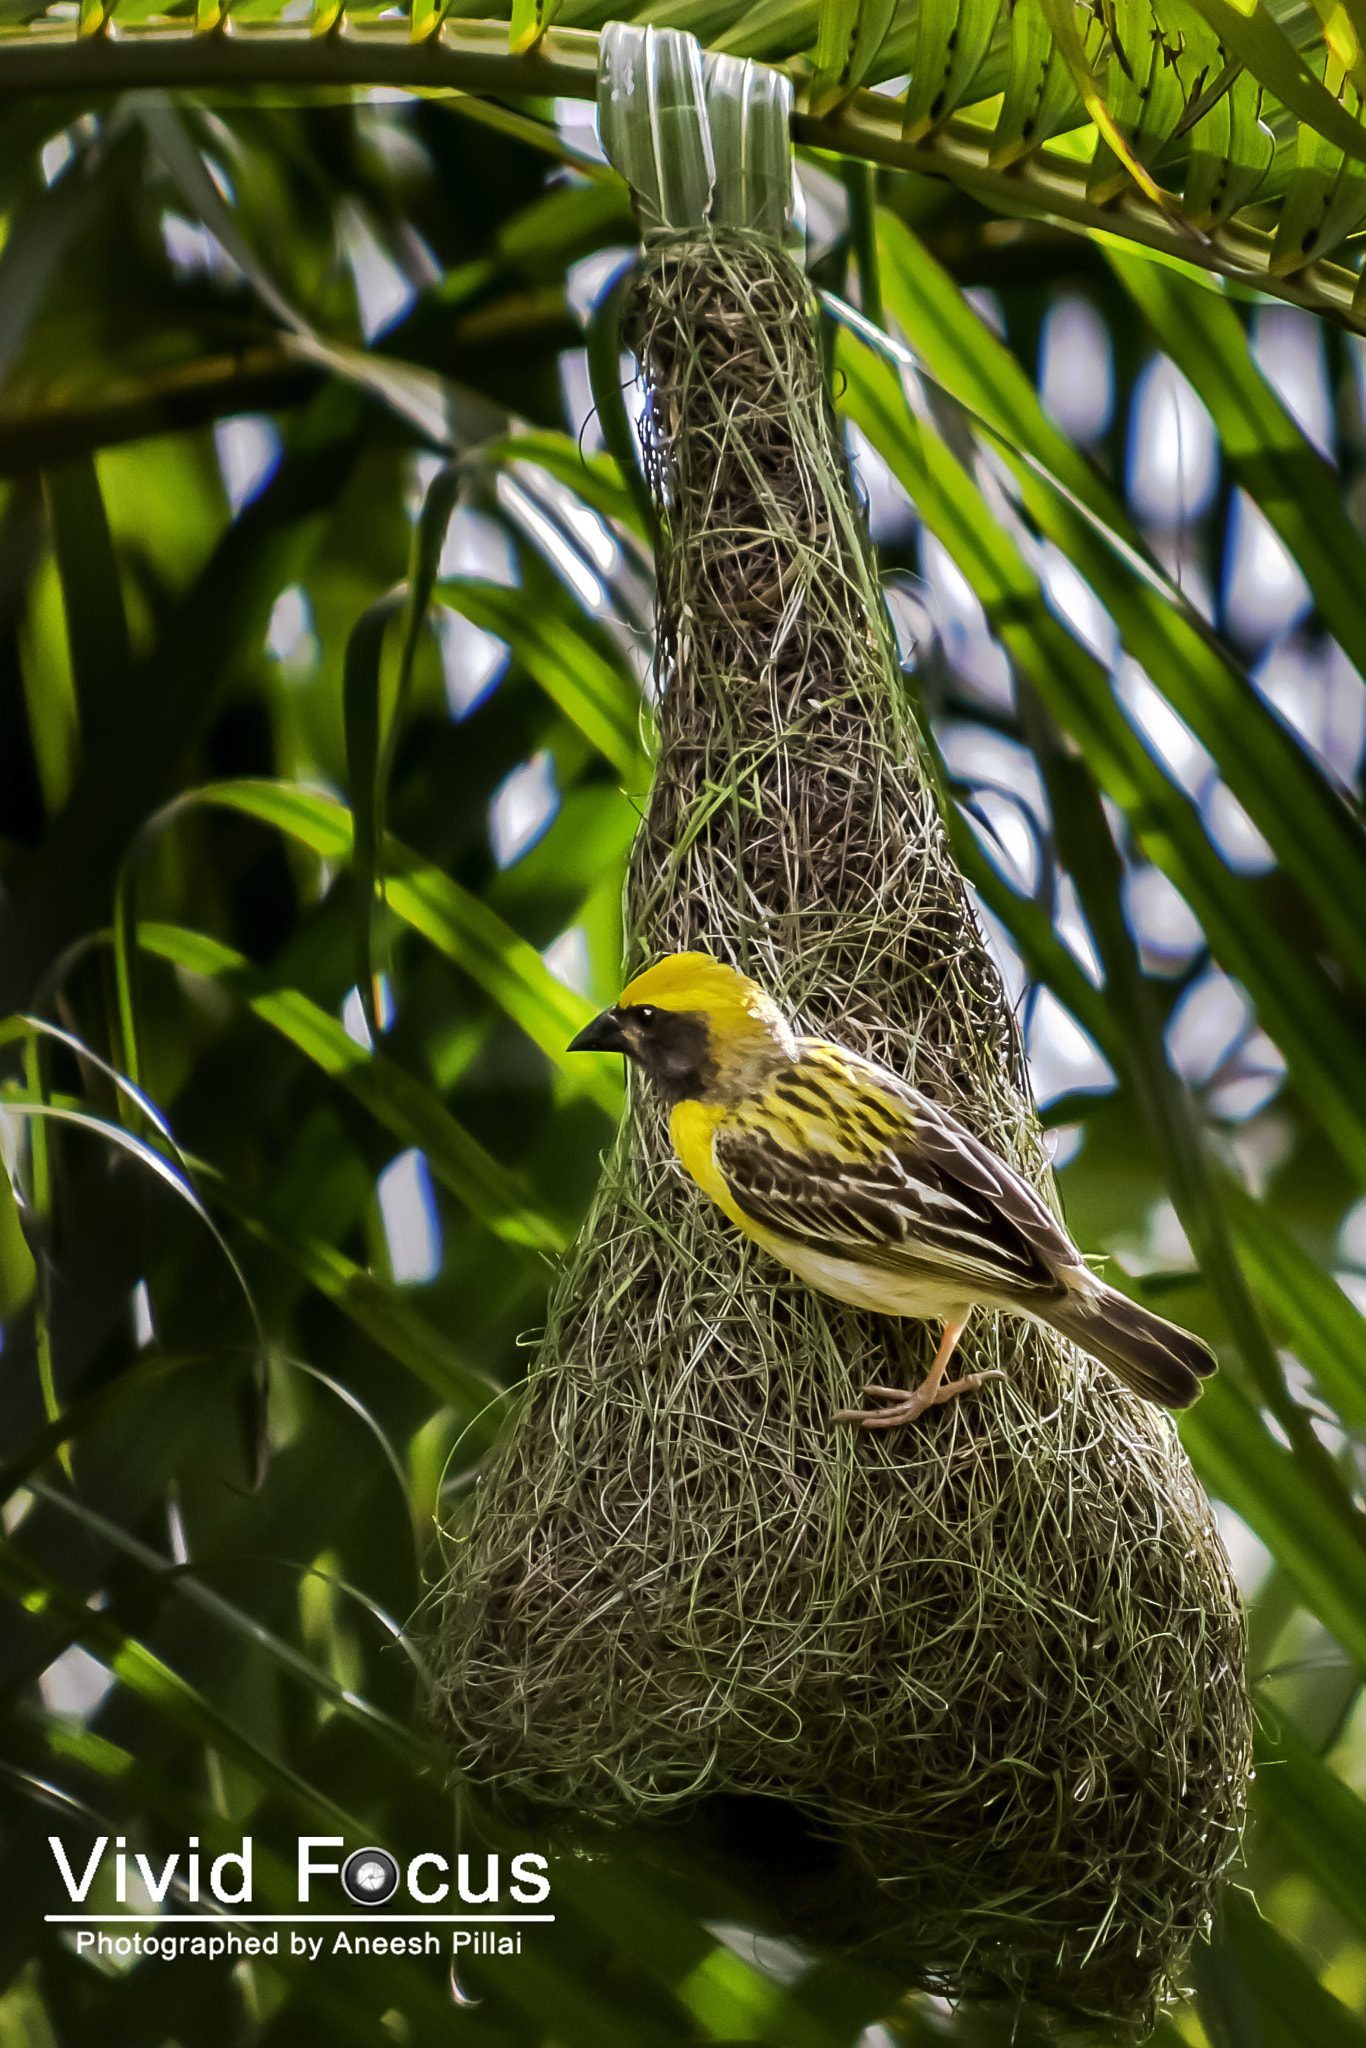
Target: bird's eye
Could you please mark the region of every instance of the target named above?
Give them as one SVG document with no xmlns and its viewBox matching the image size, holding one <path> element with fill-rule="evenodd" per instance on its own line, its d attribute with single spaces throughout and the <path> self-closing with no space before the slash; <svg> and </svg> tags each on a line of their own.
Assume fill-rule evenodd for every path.
<svg viewBox="0 0 1366 2048">
<path fill-rule="evenodd" d="M 652 1023 L 657 1014 L 656 1009 L 648 1004 L 637 1008 L 636 1014 L 640 1023 L 647 1025 Z"/>
</svg>

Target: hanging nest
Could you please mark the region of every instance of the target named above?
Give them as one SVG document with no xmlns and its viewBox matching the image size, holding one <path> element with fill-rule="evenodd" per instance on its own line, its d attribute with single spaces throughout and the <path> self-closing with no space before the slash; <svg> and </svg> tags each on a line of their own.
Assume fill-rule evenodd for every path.
<svg viewBox="0 0 1366 2048">
<path fill-rule="evenodd" d="M 743 1241 L 672 1161 L 662 1108 L 636 1088 L 588 1218 L 558 1278 L 527 1395 L 455 1537 L 441 1620 L 443 1714 L 458 1769 L 514 1810 L 594 1829 L 647 1831 L 735 1812 L 736 1800 L 781 1800 L 805 1847 L 769 1873 L 786 1926 L 945 1995 L 1004 1994 L 1137 2025 L 1168 1990 L 1238 1844 L 1251 1746 L 1241 1607 L 1213 1518 L 1168 1419 L 1059 1338 L 1012 1317 L 977 1313 L 959 1352 L 964 1370 L 1005 1376 L 887 1436 L 830 1426 L 871 1379 L 914 1384 L 931 1363 L 936 1331 L 857 1312 L 813 1293 Z M 759 979 L 801 1022 L 887 1064 L 944 1103 L 1055 1201 L 1014 1020 L 949 850 L 904 693 L 821 371 L 812 303 L 802 274 L 766 235 L 696 230 L 651 241 L 637 294 L 635 343 L 651 389 L 649 462 L 667 526 L 659 557 L 660 749 L 652 796 L 629 866 L 630 968 L 682 947 L 711 951 Z"/>
</svg>

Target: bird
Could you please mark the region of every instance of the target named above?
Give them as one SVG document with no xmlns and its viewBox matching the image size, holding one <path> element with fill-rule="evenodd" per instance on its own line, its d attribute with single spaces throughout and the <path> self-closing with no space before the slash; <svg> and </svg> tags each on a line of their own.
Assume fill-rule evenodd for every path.
<svg viewBox="0 0 1366 2048">
<path fill-rule="evenodd" d="M 577 1033 L 568 1050 L 622 1054 L 641 1069 L 668 1107 L 673 1148 L 686 1172 L 740 1230 L 814 1289 L 865 1311 L 943 1322 L 943 1336 L 928 1375 L 914 1390 L 871 1384 L 860 1390 L 869 1407 L 839 1409 L 831 1419 L 867 1431 L 901 1428 L 936 1406 L 978 1389 L 993 1371 L 946 1377 L 954 1351 L 976 1306 L 1026 1317 L 1069 1338 L 1138 1395 L 1172 1409 L 1191 1405 L 1217 1361 L 1203 1341 L 1138 1305 L 1097 1276 L 1030 1183 L 937 1101 L 881 1064 L 826 1038 L 798 1035 L 779 1006 L 757 983 L 709 954 L 689 950 L 664 957 L 629 982 L 617 1002 Z"/>
</svg>

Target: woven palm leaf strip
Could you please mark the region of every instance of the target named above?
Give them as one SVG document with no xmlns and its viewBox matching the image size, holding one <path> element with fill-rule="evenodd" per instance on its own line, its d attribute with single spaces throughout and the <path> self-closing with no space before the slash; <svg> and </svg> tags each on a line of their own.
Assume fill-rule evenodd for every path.
<svg viewBox="0 0 1366 2048">
<path fill-rule="evenodd" d="M 749 1843 L 779 1845 L 761 1886 L 778 1923 L 817 1947 L 843 1947 L 947 1996 L 994 1994 L 1142 2025 L 1169 1989 L 1238 1843 L 1250 1753 L 1242 1612 L 1212 1517 L 1169 1420 L 1059 1340 L 1017 1319 L 978 1314 L 963 1344 L 964 1366 L 1006 1375 L 899 1434 L 863 1436 L 829 1424 L 866 1380 L 919 1378 L 938 1333 L 858 1313 L 815 1295 L 741 1240 L 672 1163 L 661 1109 L 635 1087 L 593 1206 L 557 1281 L 529 1390 L 452 1542 L 442 1619 L 444 1720 L 459 1769 L 510 1808 L 589 1833 L 709 1840 L 759 1799 Z M 922 761 L 824 381 L 807 281 L 779 239 L 785 196 L 734 143 L 741 65 L 699 60 L 689 38 L 615 29 L 603 135 L 634 187 L 647 235 L 633 335 L 650 387 L 648 462 L 659 503 L 660 756 L 627 882 L 630 967 L 675 948 L 702 947 L 752 973 L 803 1021 L 915 1078 L 1054 1197 L 1013 1016 L 949 849 Z M 622 157 L 631 94 L 652 64 L 653 154 Z"/>
</svg>

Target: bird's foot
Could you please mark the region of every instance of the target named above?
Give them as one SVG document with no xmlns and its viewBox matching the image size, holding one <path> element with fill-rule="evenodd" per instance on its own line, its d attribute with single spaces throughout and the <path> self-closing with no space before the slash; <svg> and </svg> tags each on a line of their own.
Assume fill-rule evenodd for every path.
<svg viewBox="0 0 1366 2048">
<path fill-rule="evenodd" d="M 865 1386 L 860 1390 L 864 1398 L 890 1404 L 879 1409 L 842 1409 L 832 1416 L 833 1423 L 848 1423 L 864 1430 L 900 1428 L 916 1420 L 931 1406 L 941 1404 L 964 1393 L 978 1391 L 986 1379 L 1006 1376 L 999 1369 L 988 1369 L 951 1382 L 928 1380 L 912 1391 L 875 1384 Z"/>
</svg>

